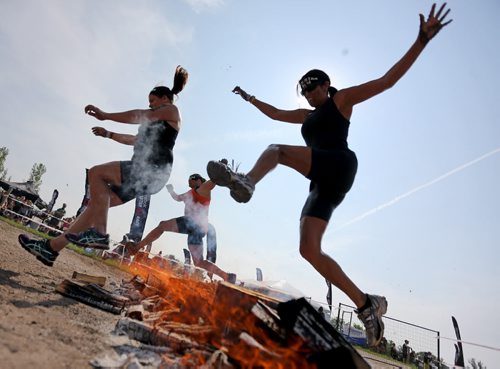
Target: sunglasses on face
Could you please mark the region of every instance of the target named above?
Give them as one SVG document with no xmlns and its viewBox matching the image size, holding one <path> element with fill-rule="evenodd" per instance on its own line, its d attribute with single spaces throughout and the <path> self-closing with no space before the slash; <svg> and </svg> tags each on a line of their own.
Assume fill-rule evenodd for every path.
<svg viewBox="0 0 500 369">
<path fill-rule="evenodd" d="M 301 93 L 304 96 L 308 91 L 309 93 L 311 92 L 317 88 L 320 84 L 321 83 L 317 82 L 307 85 L 307 86 L 302 88 Z"/>
<path fill-rule="evenodd" d="M 307 77 L 300 81 L 301 93 L 303 96 L 307 92 L 312 92 L 320 83 L 319 79 L 316 77 Z"/>
</svg>

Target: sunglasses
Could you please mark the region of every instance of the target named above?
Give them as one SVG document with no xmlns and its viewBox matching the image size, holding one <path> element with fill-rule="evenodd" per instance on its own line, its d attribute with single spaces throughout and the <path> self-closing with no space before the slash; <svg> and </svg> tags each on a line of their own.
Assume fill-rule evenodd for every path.
<svg viewBox="0 0 500 369">
<path fill-rule="evenodd" d="M 189 179 L 192 180 L 197 180 L 202 179 L 198 176 L 190 176 Z"/>
<path fill-rule="evenodd" d="M 304 96 L 308 91 L 309 93 L 311 92 L 317 88 L 320 84 L 321 83 L 313 83 L 315 84 L 311 84 L 301 90 L 301 95 L 303 95 Z"/>
</svg>

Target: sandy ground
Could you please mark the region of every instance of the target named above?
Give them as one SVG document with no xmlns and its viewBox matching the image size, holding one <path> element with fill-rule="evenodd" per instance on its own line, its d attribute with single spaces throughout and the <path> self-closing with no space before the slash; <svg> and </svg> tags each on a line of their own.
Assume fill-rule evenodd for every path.
<svg viewBox="0 0 500 369">
<path fill-rule="evenodd" d="M 110 282 L 120 283 L 122 279 L 130 279 L 130 275 L 87 257 L 78 254 L 70 250 L 63 250 L 53 267 L 47 267 L 19 246 L 17 238 L 22 231 L 0 220 L 0 368 L 36 368 L 40 369 L 77 368 L 91 368 L 89 361 L 108 349 L 111 343 L 111 333 L 119 316 L 79 303 L 55 292 L 55 287 L 65 279 L 70 279 L 74 271 L 94 275 L 104 276 L 108 278 L 106 288 Z"/>
<path fill-rule="evenodd" d="M 111 283 L 120 284 L 123 279 L 129 280 L 131 275 L 92 259 L 78 254 L 70 250 L 63 250 L 53 267 L 47 267 L 19 246 L 17 238 L 22 231 L 0 220 L 0 368 L 18 369 L 33 368 L 42 369 L 77 368 L 92 368 L 89 361 L 111 351 L 111 345 L 116 342 L 116 337 L 111 335 L 119 316 L 83 304 L 55 292 L 55 287 L 65 279 L 70 279 L 74 271 L 99 276 L 107 276 L 107 288 Z M 368 360 L 374 369 L 383 369 L 408 368 L 400 363 L 384 364 L 376 361 Z M 377 357 L 365 352 L 360 352 L 366 358 Z"/>
</svg>

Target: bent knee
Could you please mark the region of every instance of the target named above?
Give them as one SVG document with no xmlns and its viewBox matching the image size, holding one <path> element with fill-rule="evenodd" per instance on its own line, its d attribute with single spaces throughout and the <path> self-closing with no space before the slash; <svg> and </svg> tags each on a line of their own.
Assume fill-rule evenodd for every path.
<svg viewBox="0 0 500 369">
<path fill-rule="evenodd" d="M 286 152 L 286 147 L 285 145 L 277 144 L 272 144 L 267 147 L 266 151 L 274 157 L 276 161 L 281 162 Z"/>
<path fill-rule="evenodd" d="M 319 259 L 321 255 L 321 251 L 320 248 L 313 247 L 312 248 L 310 244 L 301 244 L 299 250 L 302 257 L 309 262 L 314 264 L 314 261 Z"/>
<path fill-rule="evenodd" d="M 267 148 L 266 150 L 270 152 L 274 153 L 277 155 L 278 155 L 282 154 L 284 147 L 284 145 L 278 144 L 270 144 Z"/>
</svg>

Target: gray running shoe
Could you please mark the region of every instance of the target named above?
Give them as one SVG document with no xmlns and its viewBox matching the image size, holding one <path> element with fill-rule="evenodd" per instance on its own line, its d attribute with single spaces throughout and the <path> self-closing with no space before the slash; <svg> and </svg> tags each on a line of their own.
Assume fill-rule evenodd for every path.
<svg viewBox="0 0 500 369">
<path fill-rule="evenodd" d="M 244 203 L 248 202 L 251 198 L 254 192 L 255 186 L 245 174 L 234 172 L 228 165 L 221 161 L 210 161 L 207 165 L 207 172 L 210 180 L 219 186 L 228 187 L 230 190 L 230 194 L 237 202 Z"/>
<path fill-rule="evenodd" d="M 50 248 L 48 240 L 44 239 L 39 240 L 31 239 L 25 234 L 18 235 L 18 240 L 21 246 L 27 251 L 36 256 L 37 260 L 41 261 L 45 265 L 52 267 L 54 262 L 59 254 L 57 251 L 54 251 Z"/>
<path fill-rule="evenodd" d="M 89 228 L 88 230 L 78 233 L 74 234 L 70 233 L 65 234 L 66 239 L 70 242 L 79 246 L 92 248 L 104 250 L 109 250 L 109 235 L 104 235 L 99 232 L 94 228 Z"/>
<path fill-rule="evenodd" d="M 377 346 L 383 337 L 384 333 L 384 324 L 381 317 L 386 313 L 388 304 L 386 298 L 382 296 L 372 295 L 367 295 L 371 305 L 361 311 L 357 310 L 358 318 L 362 321 L 365 326 L 368 346 L 372 347 Z"/>
</svg>

